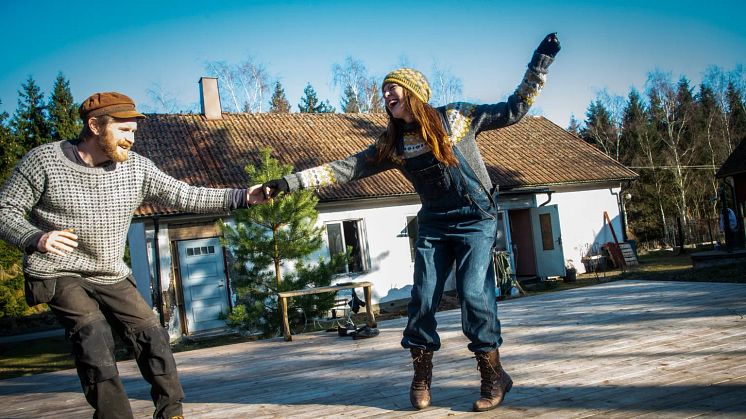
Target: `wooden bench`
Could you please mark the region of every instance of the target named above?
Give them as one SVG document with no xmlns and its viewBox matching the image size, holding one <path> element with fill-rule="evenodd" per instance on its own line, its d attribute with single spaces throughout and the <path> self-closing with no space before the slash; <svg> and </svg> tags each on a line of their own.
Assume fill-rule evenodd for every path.
<svg viewBox="0 0 746 419">
<path fill-rule="evenodd" d="M 371 297 L 372 295 L 372 282 L 356 282 L 356 283 L 304 289 L 302 290 L 282 292 L 278 293 L 280 307 L 282 318 L 282 328 L 285 341 L 292 341 L 287 311 L 288 306 L 287 302 L 290 297 L 309 295 L 330 292 L 336 292 L 340 290 L 360 288 L 363 288 L 364 292 L 365 305 L 367 316 L 367 325 L 370 327 L 377 327 L 372 307 Z"/>
</svg>

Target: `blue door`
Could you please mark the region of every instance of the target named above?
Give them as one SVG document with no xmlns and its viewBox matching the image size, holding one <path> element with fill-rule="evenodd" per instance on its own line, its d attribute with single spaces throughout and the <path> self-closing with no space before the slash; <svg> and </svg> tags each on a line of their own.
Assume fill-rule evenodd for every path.
<svg viewBox="0 0 746 419">
<path fill-rule="evenodd" d="M 180 241 L 178 243 L 179 262 L 181 273 L 181 280 L 186 316 L 186 325 L 187 335 L 202 331 L 225 327 L 225 320 L 221 317 L 228 312 L 228 302 L 227 279 L 225 274 L 223 254 L 219 239 L 215 238 Z"/>
<path fill-rule="evenodd" d="M 562 245 L 561 232 L 557 205 L 548 205 L 535 208 L 531 208 L 531 213 L 536 261 L 537 275 L 543 279 L 552 276 L 558 276 L 563 277 L 566 275 Z"/>
</svg>

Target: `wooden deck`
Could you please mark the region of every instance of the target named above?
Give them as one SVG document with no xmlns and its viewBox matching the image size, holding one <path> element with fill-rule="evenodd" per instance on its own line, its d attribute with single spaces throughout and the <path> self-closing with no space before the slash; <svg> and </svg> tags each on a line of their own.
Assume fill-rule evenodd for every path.
<svg viewBox="0 0 746 419">
<path fill-rule="evenodd" d="M 434 357 L 433 406 L 419 413 L 410 407 L 407 393 L 412 371 L 408 354 L 398 345 L 405 319 L 379 322 L 379 337 L 355 341 L 328 332 L 294 336 L 294 342 L 276 340 L 237 344 L 175 354 L 187 396 L 185 412 L 189 418 L 330 417 L 444 417 L 448 416 L 515 417 L 692 417 L 700 415 L 746 418 L 746 284 L 733 284 L 624 281 L 512 300 L 499 305 L 505 341 L 501 349 L 504 364 L 516 383 L 502 407 L 485 415 L 468 411 L 479 390 L 478 372 L 460 329 L 460 314 L 457 310 L 438 313 L 443 347 Z M 0 381 L 0 418 L 82 418 L 91 416 L 73 370 Z M 145 419 L 153 414 L 147 388 L 133 362 L 122 362 L 120 368 L 136 417 Z"/>
</svg>

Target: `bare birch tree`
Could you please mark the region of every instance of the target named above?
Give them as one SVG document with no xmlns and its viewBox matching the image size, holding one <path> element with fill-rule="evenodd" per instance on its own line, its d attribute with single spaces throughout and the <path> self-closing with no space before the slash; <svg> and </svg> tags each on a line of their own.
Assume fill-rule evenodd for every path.
<svg viewBox="0 0 746 419">
<path fill-rule="evenodd" d="M 265 97 L 269 94 L 270 86 L 270 78 L 264 65 L 257 63 L 252 57 L 239 64 L 231 64 L 224 61 L 205 62 L 205 67 L 212 76 L 217 77 L 220 88 L 221 104 L 230 104 L 232 112 L 261 112 Z"/>
<path fill-rule="evenodd" d="M 338 87 L 343 91 L 342 102 L 342 109 L 346 108 L 345 104 L 354 102 L 355 106 L 350 107 L 359 112 L 364 113 L 372 113 L 381 111 L 380 94 L 377 94 L 377 89 L 371 89 L 371 85 L 377 86 L 375 79 L 368 74 L 367 69 L 362 61 L 347 55 L 343 64 L 335 63 L 332 67 L 333 83 L 334 87 Z"/>
<path fill-rule="evenodd" d="M 145 112 L 154 113 L 161 113 L 174 114 L 186 109 L 178 101 L 173 93 L 164 88 L 162 84 L 158 82 L 155 82 L 145 91 L 150 101 L 143 106 Z"/>
<path fill-rule="evenodd" d="M 675 206 L 682 223 L 685 228 L 688 219 L 687 196 L 688 180 L 690 173 L 687 167 L 694 153 L 693 142 L 688 139 L 688 133 L 693 115 L 693 110 L 690 104 L 684 102 L 681 97 L 681 90 L 684 88 L 680 82 L 677 88 L 671 80 L 671 74 L 657 70 L 648 74 L 647 89 L 651 104 L 651 113 L 654 119 L 654 123 L 657 127 L 666 152 L 662 153 L 667 165 L 671 172 L 676 190 Z"/>
<path fill-rule="evenodd" d="M 456 77 L 449 69 L 445 68 L 436 61 L 434 61 L 432 66 L 430 82 L 432 93 L 431 103 L 435 104 L 436 106 L 443 105 L 462 100 L 463 90 L 463 84 L 460 78 Z"/>
</svg>

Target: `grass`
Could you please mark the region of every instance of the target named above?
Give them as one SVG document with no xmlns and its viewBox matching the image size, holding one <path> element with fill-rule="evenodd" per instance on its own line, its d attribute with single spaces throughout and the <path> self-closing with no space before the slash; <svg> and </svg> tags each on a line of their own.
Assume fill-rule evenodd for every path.
<svg viewBox="0 0 746 419">
<path fill-rule="evenodd" d="M 623 270 L 612 270 L 607 272 L 578 274 L 576 282 L 555 281 L 550 283 L 540 283 L 527 289 L 527 295 L 572 289 L 615 280 L 639 280 L 746 283 L 746 261 L 737 264 L 699 269 L 693 269 L 688 254 L 679 255 L 664 250 L 647 253 L 639 257 L 640 265 Z M 36 374 L 64 369 L 74 368 L 69 344 L 62 335 L 38 340 L 4 344 L 0 348 L 0 379 Z M 235 335 L 225 335 L 202 340 L 185 340 L 173 346 L 174 352 L 179 352 L 251 341 L 257 338 Z M 377 315 L 377 321 L 407 316 L 403 309 Z M 448 309 L 457 307 L 457 300 L 451 296 L 444 296 L 440 309 Z M 119 342 L 117 353 L 117 360 L 132 359 L 132 354 Z M 352 317 L 356 324 L 363 324 L 365 320 L 364 312 Z"/>
<path fill-rule="evenodd" d="M 36 340 L 14 343 L 5 343 L 0 348 L 0 379 L 37 374 L 75 367 L 71 353 L 71 347 L 63 335 Z"/>
</svg>

